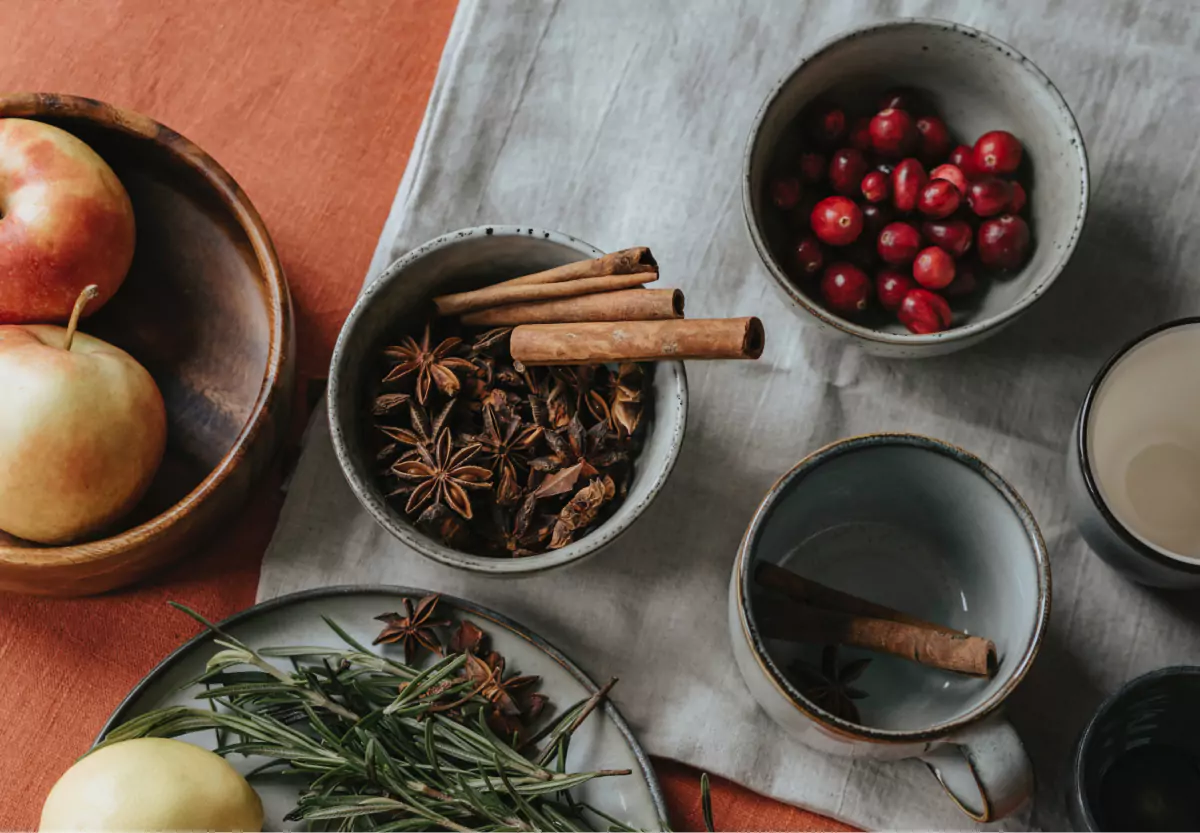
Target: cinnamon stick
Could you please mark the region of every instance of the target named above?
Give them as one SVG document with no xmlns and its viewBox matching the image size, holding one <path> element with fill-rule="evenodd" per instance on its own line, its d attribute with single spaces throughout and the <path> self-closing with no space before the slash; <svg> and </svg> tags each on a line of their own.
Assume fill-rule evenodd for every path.
<svg viewBox="0 0 1200 833">
<path fill-rule="evenodd" d="M 657 280 L 657 273 L 650 272 L 632 274 L 599 276 L 546 284 L 496 284 L 477 290 L 434 297 L 438 315 L 449 316 L 510 304 L 573 297 L 636 287 Z"/>
<path fill-rule="evenodd" d="M 594 259 L 575 262 L 509 280 L 497 285 L 506 286 L 541 284 L 548 284 L 606 275 L 657 272 L 658 266 L 648 247 L 636 247 L 610 253 Z"/>
<path fill-rule="evenodd" d="M 829 610 L 901 622 L 950 634 L 961 634 L 961 632 L 915 617 L 892 608 L 863 599 L 803 577 L 778 565 L 767 562 L 757 562 L 754 575 L 755 580 L 761 587 L 777 590 L 797 602 Z"/>
<path fill-rule="evenodd" d="M 509 341 L 513 358 L 527 365 L 570 365 L 628 361 L 647 361 L 677 359 L 757 359 L 761 354 L 766 340 L 762 325 L 758 318 L 599 322 L 521 325 L 515 328 Z"/>
<path fill-rule="evenodd" d="M 983 638 L 884 619 L 824 609 L 807 605 L 768 599 L 756 603 L 754 616 L 760 633 L 766 638 L 814 644 L 841 644 L 893 655 L 931 667 L 977 676 L 992 676 L 997 664 L 994 643 Z"/>
<path fill-rule="evenodd" d="M 561 299 L 514 304 L 477 311 L 462 316 L 462 323 L 466 325 L 492 327 L 539 323 L 552 323 L 598 321 L 669 320 L 683 318 L 684 295 L 679 289 L 629 289 Z"/>
</svg>

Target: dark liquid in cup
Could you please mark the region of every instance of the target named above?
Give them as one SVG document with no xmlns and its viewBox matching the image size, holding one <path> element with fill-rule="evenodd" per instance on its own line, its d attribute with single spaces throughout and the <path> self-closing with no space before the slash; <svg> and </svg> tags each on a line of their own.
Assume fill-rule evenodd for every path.
<svg viewBox="0 0 1200 833">
<path fill-rule="evenodd" d="M 1113 831 L 1200 831 L 1200 761 L 1188 751 L 1163 744 L 1149 744 L 1126 751 L 1116 758 L 1103 775 L 1099 797 L 1101 829 Z"/>
</svg>

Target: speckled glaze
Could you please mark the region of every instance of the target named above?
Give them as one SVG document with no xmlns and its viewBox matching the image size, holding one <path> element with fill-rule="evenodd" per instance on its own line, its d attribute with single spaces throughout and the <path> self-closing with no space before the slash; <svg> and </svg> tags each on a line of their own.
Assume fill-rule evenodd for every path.
<svg viewBox="0 0 1200 833">
<path fill-rule="evenodd" d="M 328 615 L 360 643 L 369 644 L 380 629 L 375 614 L 399 608 L 403 598 L 421 598 L 431 592 L 420 588 L 379 585 L 328 587 L 286 595 L 249 607 L 218 624 L 222 630 L 252 646 L 303 645 L 345 647 L 320 617 Z M 583 786 L 576 796 L 645 830 L 668 830 L 666 806 L 651 763 L 614 703 L 607 700 L 572 740 L 567 764 L 578 770 L 621 768 L 632 770 L 629 777 L 599 779 Z M 449 595 L 442 595 L 438 610 L 474 622 L 488 633 L 494 648 L 506 657 L 510 668 L 542 678 L 541 691 L 549 696 L 556 708 L 564 708 L 595 693 L 597 685 L 564 654 L 535 633 L 498 612 Z M 140 681 L 113 713 L 96 739 L 97 743 L 116 727 L 149 710 L 177 705 L 195 705 L 194 696 L 202 687 L 194 682 L 215 649 L 213 633 L 201 633 L 178 648 Z M 294 808 L 297 795 L 296 785 L 285 780 L 264 779 L 254 783 L 264 802 L 266 830 L 303 829 L 301 825 L 284 822 L 284 816 Z M 189 735 L 186 740 L 211 749 L 216 738 L 210 732 Z M 230 763 L 244 773 L 260 761 L 233 756 Z M 376 650 L 387 654 L 389 647 L 381 646 Z"/>
<path fill-rule="evenodd" d="M 327 395 L 330 432 L 339 464 L 352 490 L 373 518 L 392 535 L 426 557 L 463 570 L 499 576 L 529 575 L 573 563 L 598 552 L 626 531 L 660 491 L 675 463 L 683 441 L 688 399 L 686 375 L 682 361 L 655 362 L 650 376 L 652 408 L 641 453 L 637 457 L 627 499 L 609 518 L 588 535 L 561 549 L 518 559 L 482 557 L 452 549 L 416 530 L 408 520 L 388 504 L 369 465 L 373 458 L 365 437 L 370 422 L 365 418 L 366 372 L 385 340 L 410 320 L 415 326 L 433 310 L 429 299 L 438 294 L 474 289 L 487 284 L 602 254 L 598 248 L 565 234 L 526 227 L 497 225 L 458 230 L 423 244 L 397 260 L 363 292 L 344 323 L 333 353 Z"/>
<path fill-rule="evenodd" d="M 1115 758 L 1124 752 L 1147 743 L 1159 743 L 1186 748 L 1200 760 L 1200 714 L 1195 705 L 1200 695 L 1200 666 L 1176 666 L 1156 670 L 1128 682 L 1101 705 L 1079 738 L 1071 762 L 1067 801 L 1072 827 L 1080 831 L 1097 831 L 1106 829 L 1098 818 L 1098 794 L 1105 771 Z"/>
<path fill-rule="evenodd" d="M 871 353 L 900 359 L 948 354 L 982 341 L 1014 321 L 1046 292 L 1071 257 L 1085 223 L 1089 193 L 1088 163 L 1083 140 L 1072 113 L 1052 82 L 1030 61 L 1007 44 L 974 29 L 947 21 L 907 19 L 862 28 L 834 39 L 809 56 L 771 91 L 752 125 L 744 159 L 743 210 L 750 236 L 783 300 L 826 333 L 851 339 Z M 956 313 L 953 329 L 930 335 L 913 335 L 897 322 L 882 330 L 867 328 L 833 314 L 789 280 L 776 253 L 781 248 L 769 208 L 763 204 L 763 185 L 777 148 L 797 114 L 820 95 L 868 109 L 873 95 L 897 84 L 927 89 L 954 135 L 968 142 L 989 129 L 1008 129 L 1021 139 L 1034 171 L 1027 212 L 1035 247 L 1028 264 L 1015 276 L 994 282 L 975 308 Z"/>
<path fill-rule="evenodd" d="M 921 758 L 964 813 L 979 821 L 997 820 L 1016 810 L 1032 794 L 1032 769 L 1018 735 L 997 713 L 1035 659 L 1049 617 L 1050 573 L 1047 552 L 1034 518 L 1014 489 L 976 457 L 940 441 L 912 434 L 874 434 L 837 441 L 805 458 L 775 484 L 760 505 L 743 538 L 733 570 L 727 611 L 736 662 L 754 698 L 785 730 L 816 750 L 849 757 L 884 759 Z M 836 717 L 805 698 L 783 671 L 794 648 L 763 638 L 754 619 L 754 565 L 761 561 L 789 566 L 814 579 L 922 617 L 989 637 L 996 643 L 1001 667 L 992 680 L 966 678 L 875 655 L 858 684 L 872 695 L 860 702 L 865 726 Z M 885 529 L 885 544 L 868 552 L 860 531 Z M 926 580 L 944 576 L 947 593 L 932 593 Z M 944 602 L 963 598 L 958 618 Z M 924 546 L 907 546 L 903 540 L 910 534 Z M 924 689 L 903 688 L 915 679 Z M 919 579 L 901 588 L 910 573 Z"/>
<path fill-rule="evenodd" d="M 1089 387 L 1076 420 L 1068 450 L 1066 475 L 1072 516 L 1082 535 L 1096 555 L 1133 581 L 1150 586 L 1179 589 L 1200 587 L 1200 562 L 1171 556 L 1151 546 L 1135 535 L 1120 521 L 1106 504 L 1096 480 L 1089 457 L 1089 427 L 1097 394 L 1106 377 L 1116 364 L 1133 349 L 1151 337 L 1174 328 L 1200 324 L 1200 317 L 1191 317 L 1164 323 L 1135 338 L 1118 350 L 1102 367 Z"/>
</svg>

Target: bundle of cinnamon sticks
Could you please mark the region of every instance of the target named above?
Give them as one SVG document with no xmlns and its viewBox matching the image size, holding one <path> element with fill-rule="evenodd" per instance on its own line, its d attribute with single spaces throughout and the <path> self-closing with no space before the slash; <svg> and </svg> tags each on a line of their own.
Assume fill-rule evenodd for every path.
<svg viewBox="0 0 1200 833">
<path fill-rule="evenodd" d="M 465 325 L 488 327 L 514 327 L 510 342 L 513 359 L 525 365 L 562 365 L 678 359 L 758 359 L 766 342 L 762 322 L 755 317 L 684 320 L 684 294 L 678 289 L 648 289 L 644 285 L 658 281 L 658 265 L 648 247 L 635 247 L 508 280 L 477 290 L 439 296 L 433 301 L 440 316 L 460 316 Z"/>
<path fill-rule="evenodd" d="M 759 586 L 787 597 L 790 603 L 767 597 L 756 605 L 755 618 L 762 636 L 786 641 L 823 644 L 840 644 L 892 655 L 932 667 L 975 676 L 992 677 L 998 666 L 995 644 L 990 640 L 941 626 L 823 585 L 771 563 L 762 562 L 756 566 L 754 577 Z"/>
</svg>

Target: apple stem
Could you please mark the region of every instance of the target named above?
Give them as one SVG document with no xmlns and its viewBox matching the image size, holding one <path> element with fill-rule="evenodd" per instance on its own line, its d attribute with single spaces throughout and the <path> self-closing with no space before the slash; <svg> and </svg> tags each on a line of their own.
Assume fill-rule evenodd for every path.
<svg viewBox="0 0 1200 833">
<path fill-rule="evenodd" d="M 95 285 L 88 285 L 80 293 L 75 303 L 69 320 L 63 350 L 70 351 L 79 321 L 88 303 L 99 296 L 99 287 Z"/>
</svg>

